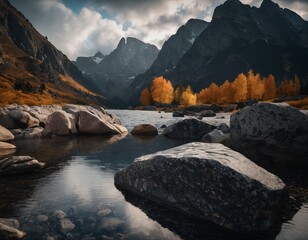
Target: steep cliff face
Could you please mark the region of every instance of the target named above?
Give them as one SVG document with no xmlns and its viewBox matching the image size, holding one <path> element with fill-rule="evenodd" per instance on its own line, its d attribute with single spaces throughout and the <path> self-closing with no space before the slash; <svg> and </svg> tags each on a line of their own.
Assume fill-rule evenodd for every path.
<svg viewBox="0 0 308 240">
<path fill-rule="evenodd" d="M 209 25 L 200 35 L 195 41 L 193 45 L 184 55 L 179 62 L 174 70 L 164 75 L 176 84 L 185 81 L 190 84 L 197 91 L 208 86 L 212 81 L 221 85 L 226 79 L 233 80 L 238 73 L 245 72 L 252 69 L 264 76 L 272 73 L 279 82 L 285 78 L 293 78 L 295 73 L 299 75 L 302 80 L 303 85 L 307 84 L 308 68 L 307 69 L 308 56 L 306 28 L 307 22 L 302 19 L 296 13 L 281 9 L 279 5 L 269 0 L 264 0 L 260 8 L 251 7 L 243 4 L 237 0 L 228 0 L 223 5 L 219 6 L 215 9 L 212 21 Z"/>
<path fill-rule="evenodd" d="M 86 82 L 81 73 L 78 69 L 63 53 L 58 50 L 48 41 L 47 37 L 43 37 L 21 13 L 6 0 L 0 1 L 0 41 L 1 45 L 0 70 L 0 90 L 2 94 L 1 103 L 6 103 L 15 102 L 32 104 L 60 102 L 76 102 L 85 103 L 94 102 L 94 95 L 82 85 Z M 15 94 L 11 91 L 16 91 L 14 100 L 10 97 Z"/>
</svg>

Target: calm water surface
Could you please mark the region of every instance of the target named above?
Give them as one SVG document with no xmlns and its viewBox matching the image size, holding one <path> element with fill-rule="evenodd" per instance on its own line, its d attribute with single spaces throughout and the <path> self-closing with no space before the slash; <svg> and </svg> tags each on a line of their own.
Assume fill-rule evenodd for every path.
<svg viewBox="0 0 308 240">
<path fill-rule="evenodd" d="M 113 178 L 116 171 L 125 167 L 132 162 L 136 157 L 177 146 L 186 143 L 186 141 L 167 139 L 160 135 L 146 138 L 134 137 L 129 134 L 125 136 L 101 137 L 97 136 L 61 137 L 13 142 L 18 148 L 16 155 L 29 155 L 47 163 L 47 168 L 35 174 L 6 177 L 0 178 L 0 217 L 14 217 L 20 220 L 22 230 L 26 231 L 28 235 L 25 239 L 33 240 L 38 239 L 46 239 L 47 234 L 57 239 L 186 239 L 252 239 L 251 236 L 238 236 L 210 224 L 193 220 L 145 200 L 127 194 L 123 194 L 115 188 Z M 305 204 L 291 220 L 286 222 L 278 229 L 269 234 L 253 237 L 257 239 L 272 239 L 283 240 L 288 239 L 301 240 L 308 239 L 308 204 Z M 138 123 L 154 123 L 161 133 L 163 124 L 168 125 L 176 121 L 169 113 L 147 112 L 141 111 L 113 110 L 121 119 L 123 124 L 130 130 Z M 53 210 L 62 210 L 75 225 L 75 229 L 66 235 L 60 234 L 58 221 L 52 216 Z M 49 220 L 40 224 L 36 219 L 39 214 L 49 215 Z"/>
</svg>

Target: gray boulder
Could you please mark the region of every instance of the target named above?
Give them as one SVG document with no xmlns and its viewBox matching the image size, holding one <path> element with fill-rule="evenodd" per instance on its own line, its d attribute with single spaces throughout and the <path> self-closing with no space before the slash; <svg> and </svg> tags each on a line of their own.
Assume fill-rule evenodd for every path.
<svg viewBox="0 0 308 240">
<path fill-rule="evenodd" d="M 273 104 L 275 103 L 258 103 L 244 108 L 231 116 L 230 124 L 231 130 L 232 148 L 233 148 L 245 154 L 255 154 L 259 153 L 264 155 L 269 156 L 282 162 L 303 162 L 307 163 L 308 147 L 308 116 L 297 109 L 292 107 L 285 103 Z"/>
<path fill-rule="evenodd" d="M 41 122 L 36 118 L 32 117 L 29 113 L 21 110 L 11 110 L 13 111 L 9 111 L 8 114 L 11 118 L 20 123 L 25 125 L 26 126 L 30 128 L 39 126 L 39 122 Z"/>
<path fill-rule="evenodd" d="M 132 129 L 131 134 L 134 135 L 158 135 L 158 131 L 156 127 L 154 125 L 150 124 L 141 124 L 137 125 Z"/>
<path fill-rule="evenodd" d="M 236 109 L 237 105 L 231 104 L 227 106 L 224 111 L 227 112 L 232 112 Z"/>
<path fill-rule="evenodd" d="M 14 134 L 15 138 L 16 139 L 20 140 L 40 138 L 42 136 L 42 132 L 45 130 L 41 127 L 34 127 L 36 128 L 19 129 L 14 129 L 10 131 Z"/>
<path fill-rule="evenodd" d="M 78 114 L 76 118 L 78 126 L 78 129 L 79 133 L 84 134 L 117 134 L 126 133 L 127 129 L 123 126 L 117 123 L 117 119 L 113 118 L 112 116 L 101 114 L 99 114 L 95 112 L 85 111 L 82 110 L 77 113 Z"/>
<path fill-rule="evenodd" d="M 231 144 L 231 140 L 230 133 L 227 133 L 225 134 L 221 131 L 217 129 L 215 129 L 209 133 L 205 135 L 201 138 L 201 141 L 207 143 L 221 143 L 225 145 L 226 146 L 230 146 Z"/>
<path fill-rule="evenodd" d="M 212 117 L 216 116 L 216 113 L 214 111 L 210 110 L 204 110 L 200 112 L 196 115 L 198 116 L 203 117 Z"/>
<path fill-rule="evenodd" d="M 0 141 L 9 141 L 14 139 L 14 135 L 7 129 L 0 125 Z"/>
<path fill-rule="evenodd" d="M 217 130 L 219 130 L 223 132 L 225 134 L 226 133 L 230 133 L 230 128 L 228 124 L 224 123 L 219 123 L 217 126 Z"/>
<path fill-rule="evenodd" d="M 9 129 L 19 128 L 18 127 L 18 125 L 14 119 L 12 119 L 6 111 L 2 110 L 1 112 L 0 110 L 0 125 L 1 125 L 6 128 Z"/>
<path fill-rule="evenodd" d="M 220 144 L 195 143 L 184 144 L 178 147 L 137 158 L 133 164 L 115 174 L 115 185 L 120 189 L 126 190 L 191 216 L 210 221 L 223 227 L 239 232 L 255 232 L 268 230 L 273 223 L 277 213 L 285 199 L 285 186 L 281 179 L 258 166 L 242 155 Z"/>
<path fill-rule="evenodd" d="M 12 156 L 0 160 L 0 174 L 13 174 L 27 172 L 37 170 L 42 168 L 45 164 L 29 156 Z"/>
<path fill-rule="evenodd" d="M 42 133 L 43 136 L 53 135 L 57 135 L 62 136 L 69 135 L 73 132 L 71 132 L 72 126 L 69 114 L 61 110 L 54 112 L 48 116 L 47 122 L 44 130 Z"/>
<path fill-rule="evenodd" d="M 167 127 L 162 133 L 165 137 L 177 139 L 200 139 L 206 134 L 210 132 L 217 127 L 215 127 L 215 126 L 196 119 L 185 119 L 185 120 L 175 123 Z"/>
<path fill-rule="evenodd" d="M 185 116 L 183 111 L 174 111 L 172 114 L 173 117 L 184 117 Z"/>
</svg>

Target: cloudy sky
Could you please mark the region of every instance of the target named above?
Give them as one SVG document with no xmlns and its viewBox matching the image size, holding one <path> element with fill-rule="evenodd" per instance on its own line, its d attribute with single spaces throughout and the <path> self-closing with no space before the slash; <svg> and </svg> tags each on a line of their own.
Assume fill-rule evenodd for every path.
<svg viewBox="0 0 308 240">
<path fill-rule="evenodd" d="M 68 56 L 71 60 L 75 60 L 77 56 L 90 56 L 99 50 L 104 54 L 108 54 L 115 48 L 121 37 L 125 37 L 129 36 L 136 37 L 145 42 L 154 44 L 160 48 L 165 40 L 175 33 L 177 29 L 191 18 L 195 18 L 204 19 L 210 21 L 215 7 L 224 2 L 224 0 L 113 0 L 10 0 L 10 2 L 28 18 L 41 34 L 45 35 L 54 45 Z M 299 14 L 308 21 L 308 0 L 274 0 L 282 7 L 286 7 L 291 9 Z M 259 6 L 262 0 L 242 0 L 243 3 Z"/>
</svg>

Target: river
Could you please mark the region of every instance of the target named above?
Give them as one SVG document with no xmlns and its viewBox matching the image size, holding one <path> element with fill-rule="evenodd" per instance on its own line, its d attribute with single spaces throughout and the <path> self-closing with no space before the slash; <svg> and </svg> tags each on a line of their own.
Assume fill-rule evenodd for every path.
<svg viewBox="0 0 308 240">
<path fill-rule="evenodd" d="M 308 239 L 308 203 L 304 204 L 291 220 L 287 220 L 280 226 L 269 234 L 257 236 L 240 236 L 222 229 L 209 223 L 200 222 L 186 217 L 148 201 L 128 194 L 124 195 L 115 188 L 113 179 L 115 172 L 129 165 L 136 157 L 177 146 L 186 143 L 186 140 L 172 140 L 165 138 L 160 134 L 163 130 L 162 125 L 169 125 L 177 120 L 169 113 L 121 110 L 110 110 L 110 112 L 117 114 L 129 131 L 138 123 L 154 123 L 159 130 L 159 135 L 154 137 L 133 137 L 132 135 L 107 137 L 97 136 L 58 137 L 30 140 L 17 140 L 13 142 L 17 147 L 16 155 L 29 155 L 47 163 L 47 167 L 39 173 L 0 177 L 0 217 L 15 217 L 22 223 L 20 229 L 27 232 L 26 240 L 47 239 L 47 236 L 52 236 L 56 239 L 80 239 L 84 240 L 101 239 L 222 239 L 269 239 L 283 240 L 287 239 L 298 240 Z M 62 210 L 75 225 L 74 229 L 64 237 L 60 232 L 58 223 L 52 215 L 55 210 Z M 43 214 L 50 218 L 45 222 L 38 222 L 37 216 Z M 226 123 L 229 117 L 224 115 Z M 308 182 L 303 189 L 308 189 Z"/>
</svg>

